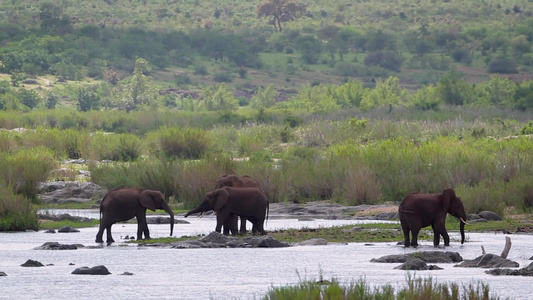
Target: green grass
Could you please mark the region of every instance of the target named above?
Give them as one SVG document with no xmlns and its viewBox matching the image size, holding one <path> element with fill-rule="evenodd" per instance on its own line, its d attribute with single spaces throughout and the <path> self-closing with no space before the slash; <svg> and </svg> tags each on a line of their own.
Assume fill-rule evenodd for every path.
<svg viewBox="0 0 533 300">
<path fill-rule="evenodd" d="M 431 278 L 416 278 L 408 276 L 406 280 L 406 285 L 402 287 L 396 287 L 389 284 L 385 285 L 373 286 L 369 285 L 364 279 L 355 280 L 349 283 L 342 283 L 334 278 L 331 280 L 324 280 L 321 275 L 319 280 L 315 281 L 308 280 L 302 281 L 295 285 L 289 285 L 281 287 L 271 287 L 262 300 L 279 300 L 336 299 L 342 300 L 355 299 L 369 299 L 392 300 L 396 299 L 409 300 L 418 300 L 422 299 L 427 300 L 477 300 L 500 299 L 496 296 L 491 296 L 489 286 L 480 281 L 460 285 L 456 283 L 438 283 Z"/>
<path fill-rule="evenodd" d="M 94 220 L 90 222 L 85 222 L 63 221 L 55 221 L 45 220 L 47 221 L 43 221 L 39 222 L 39 229 L 41 230 L 54 229 L 58 229 L 65 226 L 69 226 L 73 228 L 79 228 L 94 227 L 99 225 L 99 220 Z"/>
</svg>

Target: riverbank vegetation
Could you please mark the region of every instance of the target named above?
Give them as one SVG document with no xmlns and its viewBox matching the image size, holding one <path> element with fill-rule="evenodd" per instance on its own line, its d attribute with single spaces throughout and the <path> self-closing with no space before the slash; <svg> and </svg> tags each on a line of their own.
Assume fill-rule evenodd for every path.
<svg viewBox="0 0 533 300">
<path fill-rule="evenodd" d="M 194 207 L 221 173 L 248 174 L 259 181 L 272 202 L 329 200 L 350 205 L 399 201 L 411 191 L 438 192 L 453 186 L 469 213 L 489 209 L 505 216 L 511 206 L 517 212 L 531 213 L 533 205 L 533 116 L 532 48 L 531 13 L 525 0 L 469 5 L 446 1 L 435 5 L 432 1 L 383 3 L 334 0 L 334 4 L 317 1 L 298 7 L 290 21 L 270 24 L 271 13 L 264 11 L 264 1 L 230 1 L 224 4 L 207 1 L 153 1 L 134 4 L 111 1 L 95 4 L 72 0 L 63 1 L 61 6 L 51 2 L 27 0 L 0 3 L 0 43 L 0 169 L 0 185 L 37 206 L 38 182 L 49 180 L 79 180 L 79 170 L 91 172 L 88 179 L 107 189 L 140 186 L 163 191 L 175 210 Z M 4 215 L 13 215 L 10 196 L 0 198 Z M 10 229 L 21 223 L 10 217 Z"/>
<path fill-rule="evenodd" d="M 371 285 L 363 279 L 346 284 L 343 284 L 336 279 L 326 280 L 322 277 L 317 280 L 302 280 L 299 284 L 279 287 L 271 287 L 267 293 L 268 294 L 261 299 L 268 300 L 301 299 L 382 299 L 390 300 L 399 299 L 409 300 L 420 299 L 459 299 L 464 300 L 499 299 L 499 297 L 491 293 L 488 285 L 479 282 L 471 282 L 466 285 L 460 285 L 456 283 L 437 283 L 431 278 L 415 278 L 408 275 L 405 286 L 401 287 L 394 286 L 390 284 L 384 285 Z"/>
</svg>

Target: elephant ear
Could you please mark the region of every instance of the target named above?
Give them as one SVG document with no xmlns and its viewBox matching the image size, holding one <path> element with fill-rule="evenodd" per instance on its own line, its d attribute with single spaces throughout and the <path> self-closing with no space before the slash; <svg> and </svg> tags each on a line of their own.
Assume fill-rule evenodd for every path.
<svg viewBox="0 0 533 300">
<path fill-rule="evenodd" d="M 215 201 L 213 210 L 215 211 L 219 211 L 220 210 L 227 204 L 229 196 L 227 191 L 224 189 L 221 189 L 217 190 L 216 200 Z"/>
<path fill-rule="evenodd" d="M 145 190 L 139 194 L 139 202 L 141 206 L 151 210 L 155 212 L 156 208 L 161 207 L 156 203 L 159 202 L 161 198 L 162 200 L 162 196 L 160 192 L 156 191 L 149 190 Z"/>
<path fill-rule="evenodd" d="M 447 188 L 449 189 L 445 189 L 442 194 L 443 200 L 443 205 L 444 211 L 448 212 L 451 203 L 456 197 L 454 190 L 451 188 Z"/>
</svg>

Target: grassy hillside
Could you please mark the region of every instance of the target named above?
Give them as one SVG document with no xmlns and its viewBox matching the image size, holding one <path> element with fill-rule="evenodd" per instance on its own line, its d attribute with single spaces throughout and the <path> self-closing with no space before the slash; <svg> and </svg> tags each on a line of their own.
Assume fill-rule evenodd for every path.
<svg viewBox="0 0 533 300">
<path fill-rule="evenodd" d="M 530 1 L 440 1 L 435 0 L 361 1 L 338 0 L 330 1 L 300 1 L 307 5 L 306 13 L 290 22 L 283 23 L 283 31 L 279 33 L 268 23 L 269 18 L 257 18 L 257 8 L 261 1 L 200 1 L 196 0 L 174 1 L 161 0 L 147 1 L 87 1 L 65 0 L 58 2 L 22 0 L 0 2 L 0 39 L 5 46 L 0 52 L 4 73 L 21 72 L 30 76 L 48 74 L 79 80 L 88 76 L 104 78 L 106 68 L 112 68 L 124 76 L 132 73 L 135 58 L 144 58 L 153 66 L 152 76 L 166 87 L 198 89 L 215 83 L 226 82 L 233 87 L 274 85 L 283 89 L 297 89 L 306 83 L 340 83 L 347 78 L 356 78 L 371 85 L 376 79 L 393 75 L 399 77 L 402 85 L 413 89 L 425 84 L 438 82 L 450 69 L 457 68 L 470 83 L 486 82 L 492 73 L 498 73 L 518 83 L 532 78 L 533 55 L 531 51 L 533 36 L 532 6 Z M 10 54 L 28 51 L 27 58 Z M 71 71 L 70 66 L 78 67 L 78 71 Z M 41 46 L 44 52 L 37 52 Z"/>
</svg>

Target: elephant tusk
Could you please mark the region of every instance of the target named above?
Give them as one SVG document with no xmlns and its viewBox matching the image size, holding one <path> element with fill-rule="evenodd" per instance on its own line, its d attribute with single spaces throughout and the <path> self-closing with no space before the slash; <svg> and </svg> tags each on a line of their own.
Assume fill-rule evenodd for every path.
<svg viewBox="0 0 533 300">
<path fill-rule="evenodd" d="M 466 225 L 471 225 L 467 222 L 462 218 L 460 218 L 460 221 Z"/>
</svg>

